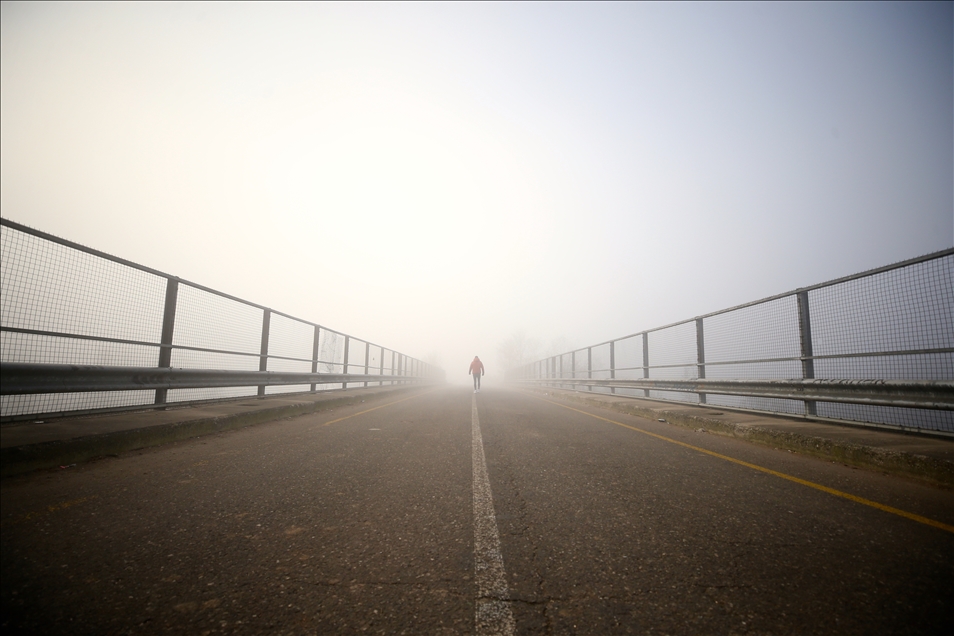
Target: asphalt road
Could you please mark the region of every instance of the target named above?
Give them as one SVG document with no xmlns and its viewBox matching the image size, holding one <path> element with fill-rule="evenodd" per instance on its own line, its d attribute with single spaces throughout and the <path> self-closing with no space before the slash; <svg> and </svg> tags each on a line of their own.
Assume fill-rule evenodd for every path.
<svg viewBox="0 0 954 636">
<path fill-rule="evenodd" d="M 362 405 L 269 423 L 68 468 L 6 479 L 0 485 L 2 633 L 7 634 L 332 634 L 583 633 L 694 634 L 954 634 L 954 494 L 920 484 L 661 423 L 490 387 L 475 397 L 470 389 L 452 387 L 426 391 L 366 410 Z"/>
</svg>

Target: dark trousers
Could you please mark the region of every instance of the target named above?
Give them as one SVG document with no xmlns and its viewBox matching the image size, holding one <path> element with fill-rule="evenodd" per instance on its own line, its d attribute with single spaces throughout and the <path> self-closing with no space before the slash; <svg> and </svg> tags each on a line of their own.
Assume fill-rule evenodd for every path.
<svg viewBox="0 0 954 636">
<path fill-rule="evenodd" d="M 474 383 L 474 388 L 475 390 L 480 389 L 480 379 L 481 375 L 479 373 L 475 373 L 474 375 L 473 373 Z"/>
</svg>

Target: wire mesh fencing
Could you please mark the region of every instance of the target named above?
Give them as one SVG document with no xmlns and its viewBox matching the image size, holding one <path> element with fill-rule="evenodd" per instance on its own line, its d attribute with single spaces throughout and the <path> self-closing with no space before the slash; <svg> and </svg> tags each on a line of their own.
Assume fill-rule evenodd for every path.
<svg viewBox="0 0 954 636">
<path fill-rule="evenodd" d="M 943 251 L 642 332 L 531 363 L 511 372 L 511 377 L 519 381 L 640 398 L 701 404 L 954 435 L 954 248 Z M 826 399 L 799 399 L 817 394 Z"/>
<path fill-rule="evenodd" d="M 29 392 L 12 393 L 5 387 L 0 395 L 0 417 L 3 421 L 228 398 L 409 383 L 438 378 L 441 372 L 414 358 L 331 329 L 166 274 L 0 218 L 0 362 L 8 369 L 31 365 L 31 369 L 69 365 L 78 375 L 99 368 L 218 370 L 225 374 L 269 373 L 268 385 L 196 386 L 142 390 Z M 339 377 L 333 383 L 321 375 L 362 375 L 361 382 Z M 295 373 L 300 376 L 294 385 L 279 376 Z M 368 375 L 381 376 L 380 382 L 369 381 Z"/>
</svg>

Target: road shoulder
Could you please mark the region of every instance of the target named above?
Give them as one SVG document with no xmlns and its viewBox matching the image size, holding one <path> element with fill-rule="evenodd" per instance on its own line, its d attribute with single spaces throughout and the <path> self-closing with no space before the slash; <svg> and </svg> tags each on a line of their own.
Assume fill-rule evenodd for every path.
<svg viewBox="0 0 954 636">
<path fill-rule="evenodd" d="M 726 410 L 719 408 L 638 399 L 585 391 L 573 391 L 543 387 L 520 387 L 525 392 L 556 399 L 582 404 L 719 435 L 725 435 L 758 444 L 791 451 L 849 465 L 905 477 L 947 489 L 954 489 L 954 440 L 865 428 L 860 426 L 846 426 L 786 417 Z"/>
</svg>

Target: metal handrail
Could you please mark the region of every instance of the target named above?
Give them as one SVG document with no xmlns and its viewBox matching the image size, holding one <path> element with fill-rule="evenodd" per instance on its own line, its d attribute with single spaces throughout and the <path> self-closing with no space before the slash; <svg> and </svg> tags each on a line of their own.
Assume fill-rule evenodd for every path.
<svg viewBox="0 0 954 636">
<path fill-rule="evenodd" d="M 0 217 L 0 225 L 73 249 L 168 280 L 174 280 L 178 283 L 248 306 L 263 310 L 301 323 L 320 328 L 325 331 L 350 338 L 383 349 L 392 350 L 375 343 L 332 329 L 320 324 L 305 320 L 203 285 L 189 280 L 180 278 L 150 267 L 80 244 L 8 219 Z"/>
<path fill-rule="evenodd" d="M 708 404 L 707 395 L 720 406 L 729 401 L 746 411 L 761 408 L 758 399 L 778 399 L 772 411 L 788 415 L 802 414 L 807 418 L 909 428 L 910 421 L 922 428 L 954 433 L 950 389 L 954 328 L 949 308 L 953 295 L 949 284 L 954 276 L 954 247 L 940 251 L 664 325 L 551 356 L 508 370 L 508 379 L 529 384 L 578 387 L 592 391 L 602 386 L 610 393 L 671 401 Z M 732 321 L 709 321 L 715 317 L 741 311 Z M 869 321 L 862 312 L 877 312 L 879 306 L 887 313 Z M 662 395 L 656 391 L 690 393 L 696 396 Z M 820 318 L 821 330 L 813 335 L 813 322 Z M 655 335 L 678 326 L 668 338 Z M 750 336 L 745 330 L 749 323 L 759 329 Z M 752 314 L 745 310 L 761 306 L 766 310 Z M 705 345 L 713 333 L 718 346 Z M 889 408 L 859 409 L 849 404 Z M 888 387 L 908 387 L 903 391 L 884 391 Z M 811 296 L 809 292 L 828 289 L 832 291 Z M 771 348 L 753 350 L 748 343 Z M 712 375 L 735 378 L 721 382 Z M 835 309 L 844 313 L 833 320 Z M 913 385 L 907 378 L 920 378 Z M 752 366 L 771 364 L 785 367 Z"/>
<path fill-rule="evenodd" d="M 803 287 L 711 312 L 675 322 L 637 332 L 570 351 L 550 357 L 569 354 L 590 349 L 639 336 L 645 333 L 651 333 L 691 323 L 701 319 L 705 319 L 751 307 L 760 305 L 796 295 L 871 276 L 881 273 L 940 258 L 947 256 L 954 255 L 954 247 L 935 252 L 835 279 Z"/>
<path fill-rule="evenodd" d="M 711 361 L 705 361 L 705 367 L 718 366 L 733 366 L 747 364 L 759 364 L 781 362 L 795 362 L 807 360 L 851 359 L 855 358 L 901 356 L 954 353 L 954 348 L 943 348 L 934 348 L 910 350 L 901 350 L 878 352 L 867 352 L 802 356 L 793 356 L 772 358 Z M 696 367 L 700 364 L 696 361 L 673 364 L 624 367 L 604 367 L 578 370 L 582 373 L 614 372 L 652 369 Z"/>
<path fill-rule="evenodd" d="M 261 397 L 268 386 L 309 385 L 312 393 L 321 385 L 339 385 L 343 388 L 438 381 L 443 372 L 420 360 L 383 346 L 166 273 L 0 217 L 5 236 L 7 229 L 53 244 L 153 276 L 165 282 L 165 295 L 160 306 L 162 322 L 158 341 L 144 340 L 87 333 L 72 333 L 32 328 L 40 324 L 0 324 L 0 333 L 32 336 L 141 347 L 158 353 L 157 366 L 133 367 L 33 363 L 24 360 L 44 359 L 42 355 L 6 355 L 10 361 L 2 363 L 2 384 L 0 392 L 3 396 L 148 390 L 155 390 L 154 405 L 165 405 L 169 399 L 169 389 L 213 389 L 256 386 Z M 180 290 L 184 286 L 261 312 L 261 331 L 259 345 L 240 351 L 216 348 L 217 342 L 196 342 L 197 346 L 176 343 Z M 240 356 L 247 361 L 257 359 L 258 370 L 198 369 L 173 368 L 175 351 Z M 303 349 L 286 351 L 269 344 L 279 330 L 271 328 L 276 315 L 308 328 L 310 358 Z M 20 419 L 24 414 L 43 415 L 40 409 L 51 408 L 57 413 L 71 411 L 57 406 L 61 402 L 45 400 L 11 400 L 6 404 L 27 405 L 27 409 L 1 419 Z M 277 361 L 295 362 L 310 366 L 310 372 L 268 371 L 269 366 Z M 329 334 L 334 336 L 332 358 L 338 357 L 343 343 L 343 359 L 324 360 Z M 89 397 L 102 404 L 98 411 L 116 410 L 115 399 Z M 79 331 L 88 331 L 89 325 L 82 325 Z M 4 251 L 5 266 L 9 254 Z M 32 284 L 44 284 L 31 278 Z"/>
<path fill-rule="evenodd" d="M 143 341 L 88 335 L 13 327 L 0 326 L 0 331 L 5 332 L 54 337 L 77 340 L 86 340 L 167 349 L 250 357 L 259 359 L 264 356 L 257 352 L 253 352 L 217 349 Z M 320 364 L 343 366 L 345 363 L 319 359 L 289 357 L 275 354 L 264 354 L 266 358 L 310 363 L 314 361 Z M 349 366 L 364 366 L 348 362 Z M 360 342 L 364 341 L 353 339 Z"/>
</svg>

